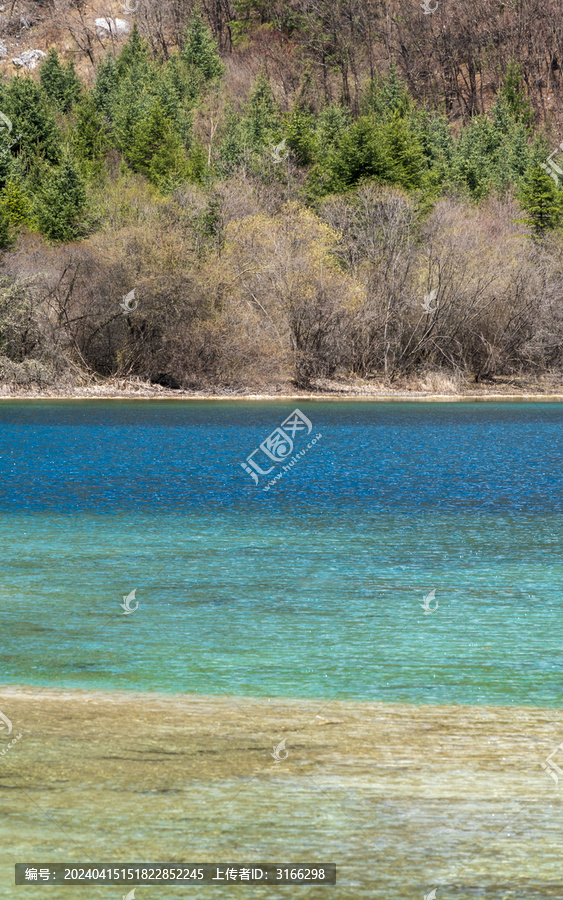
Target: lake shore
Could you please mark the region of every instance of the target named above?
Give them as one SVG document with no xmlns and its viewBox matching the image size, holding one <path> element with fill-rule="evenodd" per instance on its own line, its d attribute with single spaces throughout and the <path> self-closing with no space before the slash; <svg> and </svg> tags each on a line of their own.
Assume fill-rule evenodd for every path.
<svg viewBox="0 0 563 900">
<path fill-rule="evenodd" d="M 116 692 L 9 686 L 0 688 L 0 708 L 13 724 L 11 737 L 0 736 L 4 746 L 15 734 L 22 737 L 0 760 L 0 787 L 5 805 L 4 822 L 12 815 L 10 844 L 17 847 L 18 861 L 223 861 L 252 860 L 336 862 L 339 880 L 330 897 L 348 897 L 352 888 L 368 896 L 410 897 L 446 885 L 460 898 L 472 897 L 476 886 L 512 898 L 511 887 L 526 888 L 528 898 L 560 896 L 558 822 L 553 813 L 557 787 L 539 765 L 558 744 L 563 733 L 563 711 L 525 707 L 416 706 L 401 704 Z M 6 881 L 8 858 L 13 870 L 14 852 L 1 854 L 1 878 Z M 266 889 L 254 888 L 244 896 L 271 896 Z M 89 890 L 89 896 L 106 896 L 103 886 Z M 300 889 L 307 896 L 319 895 L 313 887 Z M 67 895 L 51 886 L 50 898 Z"/>
<path fill-rule="evenodd" d="M 199 400 L 203 401 L 234 400 L 261 402 L 268 401 L 367 401 L 380 402 L 411 401 L 484 402 L 513 401 L 550 402 L 563 401 L 563 383 L 550 378 L 527 381 L 523 379 L 500 379 L 492 383 L 475 383 L 459 382 L 440 375 L 436 375 L 399 382 L 394 387 L 373 381 L 320 381 L 310 390 L 300 390 L 288 383 L 258 389 L 254 388 L 194 390 L 175 390 L 134 379 L 110 379 L 73 387 L 32 389 L 11 384 L 0 386 L 0 401 L 37 400 L 135 400 Z"/>
</svg>

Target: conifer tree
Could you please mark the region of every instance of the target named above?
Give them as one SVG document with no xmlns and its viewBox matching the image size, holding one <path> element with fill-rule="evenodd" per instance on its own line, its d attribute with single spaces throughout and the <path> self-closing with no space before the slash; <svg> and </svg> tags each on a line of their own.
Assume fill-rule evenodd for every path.
<svg viewBox="0 0 563 900">
<path fill-rule="evenodd" d="M 125 157 L 133 170 L 142 173 L 155 185 L 163 187 L 168 179 L 173 176 L 180 178 L 186 174 L 186 155 L 180 141 L 170 121 L 165 115 L 160 103 L 157 99 L 146 117 L 140 120 L 134 131 L 130 146 L 125 148 Z"/>
<path fill-rule="evenodd" d="M 269 80 L 265 73 L 261 72 L 258 76 L 254 89 L 250 97 L 242 124 L 242 132 L 247 143 L 255 150 L 263 150 L 279 133 L 279 117 L 274 97 Z"/>
<path fill-rule="evenodd" d="M 18 152 L 23 152 L 29 157 L 36 155 L 45 159 L 50 163 L 57 163 L 61 154 L 61 135 L 55 118 L 40 87 L 29 76 L 21 77 L 17 76 L 11 79 L 7 87 L 4 112 L 13 123 L 14 131 L 18 136 L 18 144 L 13 148 Z"/>
<path fill-rule="evenodd" d="M 71 60 L 65 67 L 61 63 L 56 49 L 52 47 L 49 51 L 47 57 L 42 63 L 40 69 L 40 81 L 43 91 L 56 106 L 63 112 L 68 112 L 78 100 L 82 89 L 82 85 L 74 69 L 74 64 Z"/>
<path fill-rule="evenodd" d="M 207 26 L 203 21 L 199 7 L 196 6 L 190 23 L 186 31 L 186 37 L 181 52 L 182 59 L 189 65 L 194 67 L 201 75 L 205 81 L 209 81 L 223 73 L 224 67 L 221 61 L 217 44 Z"/>
<path fill-rule="evenodd" d="M 315 155 L 315 118 L 302 106 L 296 105 L 291 112 L 285 130 L 287 145 L 294 155 L 298 163 L 304 166 L 309 165 L 313 162 Z"/>
<path fill-rule="evenodd" d="M 397 114 L 404 116 L 409 110 L 411 103 L 408 93 L 400 77 L 397 72 L 396 65 L 392 63 L 385 78 L 379 80 L 371 79 L 362 104 L 362 110 L 365 115 L 375 114 L 379 118 L 383 118 L 392 114 Z"/>
<path fill-rule="evenodd" d="M 116 62 L 118 74 L 121 78 L 128 71 L 132 69 L 143 70 L 148 72 L 150 65 L 150 60 L 147 43 L 141 36 L 135 21 L 128 40 L 121 51 Z"/>
<path fill-rule="evenodd" d="M 59 242 L 71 241 L 76 239 L 84 232 L 83 217 L 87 201 L 85 183 L 76 166 L 69 156 L 66 156 L 61 165 L 52 172 L 38 199 L 38 209 L 37 216 L 39 228 L 43 234 L 51 240 Z"/>
<path fill-rule="evenodd" d="M 336 105 L 330 105 L 322 109 L 318 119 L 316 141 L 321 156 L 338 144 L 340 139 L 351 123 L 349 109 Z"/>
<path fill-rule="evenodd" d="M 15 227 L 24 226 L 31 227 L 33 224 L 33 216 L 31 199 L 24 187 L 21 175 L 16 169 L 9 177 L 2 191 L 0 198 L 2 209 L 6 216 L 10 224 L 17 226 Z"/>
<path fill-rule="evenodd" d="M 555 228 L 561 221 L 563 210 L 563 200 L 561 192 L 556 186 L 552 178 L 545 173 L 539 166 L 535 166 L 528 171 L 523 183 L 519 195 L 520 203 L 528 215 L 519 221 L 531 227 L 535 236 L 540 236 L 548 230 Z"/>
<path fill-rule="evenodd" d="M 74 155 L 84 171 L 93 174 L 101 172 L 101 162 L 109 145 L 109 141 L 105 122 L 96 105 L 95 99 L 92 94 L 87 94 L 76 106 L 73 126 L 71 132 L 71 138 Z"/>
<path fill-rule="evenodd" d="M 508 65 L 500 93 L 510 109 L 510 113 L 516 122 L 521 122 L 524 126 L 528 126 L 531 122 L 533 118 L 533 112 L 529 101 L 522 85 L 522 79 L 520 66 L 517 62 L 513 61 Z"/>
<path fill-rule="evenodd" d="M 383 130 L 386 164 L 385 180 L 409 189 L 421 186 L 424 172 L 427 168 L 421 144 L 416 135 L 405 120 L 398 113 L 394 113 L 384 125 Z"/>
<path fill-rule="evenodd" d="M 330 173 L 327 185 L 328 190 L 334 192 L 343 191 L 356 184 L 363 179 L 375 177 L 380 179 L 384 177 L 387 168 L 381 134 L 375 123 L 370 117 L 365 116 L 359 118 L 342 136 L 333 153 L 327 158 L 326 163 Z"/>
<path fill-rule="evenodd" d="M 113 109 L 117 92 L 119 88 L 119 73 L 115 59 L 111 53 L 99 61 L 96 74 L 96 79 L 93 91 L 93 96 L 96 102 L 98 108 L 111 122 L 113 115 Z"/>
</svg>

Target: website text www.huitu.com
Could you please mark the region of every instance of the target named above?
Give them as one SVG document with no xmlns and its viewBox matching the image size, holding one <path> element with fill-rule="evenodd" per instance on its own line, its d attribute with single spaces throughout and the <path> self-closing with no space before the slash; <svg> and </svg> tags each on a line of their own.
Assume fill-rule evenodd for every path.
<svg viewBox="0 0 563 900">
<path fill-rule="evenodd" d="M 272 486 L 282 478 L 284 474 L 292 468 L 297 461 L 301 458 L 322 438 L 322 434 L 317 434 L 315 438 L 309 442 L 308 441 L 307 447 L 298 453 L 294 454 L 287 464 L 285 464 L 280 472 L 263 487 L 263 491 L 267 491 Z"/>
</svg>

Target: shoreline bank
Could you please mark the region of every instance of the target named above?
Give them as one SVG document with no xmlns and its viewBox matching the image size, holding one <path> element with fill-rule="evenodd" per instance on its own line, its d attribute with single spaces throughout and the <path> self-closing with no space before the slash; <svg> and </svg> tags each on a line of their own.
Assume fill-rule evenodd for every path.
<svg viewBox="0 0 563 900">
<path fill-rule="evenodd" d="M 383 382 L 352 380 L 320 380 L 308 389 L 298 389 L 290 382 L 236 389 L 175 390 L 132 378 L 113 378 L 101 381 L 95 381 L 72 387 L 35 389 L 8 384 L 0 385 L 0 401 L 48 400 L 75 401 L 90 400 L 145 400 L 208 401 L 287 402 L 311 401 L 422 402 L 563 402 L 563 382 L 552 378 L 524 379 L 499 379 L 493 383 L 471 383 L 459 381 L 438 374 L 401 381 L 391 387 Z"/>
<path fill-rule="evenodd" d="M 31 401 L 58 401 L 63 402 L 92 400 L 93 401 L 148 401 L 205 402 L 321 402 L 457 402 L 462 403 L 485 402 L 563 402 L 563 390 L 558 393 L 535 393 L 531 392 L 509 393 L 500 392 L 447 394 L 414 392 L 395 392 L 371 394 L 346 392 L 336 393 L 319 392 L 315 393 L 259 393 L 233 394 L 186 392 L 140 392 L 132 389 L 128 391 L 89 392 L 85 391 L 69 392 L 21 392 L 10 394 L 0 394 L 0 403 Z"/>
</svg>

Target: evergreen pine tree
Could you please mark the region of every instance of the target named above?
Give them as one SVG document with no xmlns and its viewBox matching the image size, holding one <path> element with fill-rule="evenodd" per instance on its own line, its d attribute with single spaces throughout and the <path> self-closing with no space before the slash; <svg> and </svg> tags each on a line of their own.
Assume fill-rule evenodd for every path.
<svg viewBox="0 0 563 900">
<path fill-rule="evenodd" d="M 406 115 L 411 106 L 411 101 L 407 90 L 397 72 L 396 65 L 392 63 L 385 78 L 376 80 L 371 79 L 362 104 L 362 110 L 365 115 L 374 114 L 378 117 L 386 117 L 392 114 Z"/>
<path fill-rule="evenodd" d="M 563 210 L 563 203 L 562 196 L 551 177 L 544 172 L 538 165 L 529 170 L 523 182 L 519 196 L 520 202 L 523 208 L 528 214 L 525 218 L 518 220 L 531 227 L 535 236 L 540 236 L 548 230 L 555 228 L 560 222 Z"/>
<path fill-rule="evenodd" d="M 329 154 L 325 162 L 328 172 L 327 189 L 332 192 L 336 192 L 346 190 L 365 178 L 374 178 L 383 179 L 389 167 L 386 159 L 382 136 L 374 121 L 369 117 L 365 116 L 359 118 L 342 136 L 335 150 Z"/>
<path fill-rule="evenodd" d="M 17 227 L 22 226 L 33 227 L 33 217 L 31 200 L 24 186 L 20 172 L 14 171 L 8 179 L 1 194 L 0 199 L 2 209 L 8 219 L 9 223 Z"/>
<path fill-rule="evenodd" d="M 474 199 L 479 200 L 487 195 L 497 171 L 499 149 L 503 139 L 502 133 L 496 129 L 490 119 L 483 114 L 472 118 L 469 125 L 462 130 L 455 147 L 453 159 L 453 171 L 456 181 L 466 188 Z"/>
<path fill-rule="evenodd" d="M 134 131 L 131 145 L 125 148 L 125 156 L 132 169 L 143 174 L 154 184 L 162 188 L 170 177 L 185 177 L 187 163 L 185 151 L 170 121 L 165 115 L 158 99 L 146 117 L 140 120 Z"/>
<path fill-rule="evenodd" d="M 244 138 L 241 120 L 239 116 L 231 104 L 227 104 L 225 111 L 225 124 L 224 129 L 225 133 L 219 149 L 219 155 L 221 170 L 226 175 L 230 174 L 241 164 L 244 154 Z"/>
<path fill-rule="evenodd" d="M 43 189 L 37 203 L 38 208 L 37 215 L 39 230 L 51 240 L 59 242 L 71 241 L 77 239 L 83 231 L 82 217 L 85 210 L 87 201 L 85 183 L 76 166 L 70 157 L 66 156 L 60 167 L 54 170 Z"/>
<path fill-rule="evenodd" d="M 255 86 L 248 103 L 246 113 L 242 122 L 242 131 L 246 142 L 254 149 L 260 151 L 273 142 L 279 133 L 279 117 L 269 80 L 265 73 L 261 72 L 258 76 Z"/>
<path fill-rule="evenodd" d="M 323 155 L 338 144 L 340 139 L 351 123 L 349 109 L 336 105 L 329 105 L 321 110 L 317 123 L 317 127 L 316 142 L 319 149 L 319 154 Z"/>
<path fill-rule="evenodd" d="M 224 67 L 221 61 L 217 45 L 209 29 L 202 19 L 200 9 L 196 6 L 190 23 L 186 31 L 186 38 L 181 51 L 182 59 L 199 72 L 205 81 L 209 81 L 223 73 Z"/>
<path fill-rule="evenodd" d="M 57 163 L 61 153 L 61 135 L 55 118 L 40 87 L 29 76 L 21 77 L 17 76 L 11 79 L 7 87 L 4 112 L 13 123 L 15 132 L 18 136 L 18 144 L 13 148 L 17 152 L 23 152 L 29 157 L 36 155 L 45 159 L 50 163 Z"/>
<path fill-rule="evenodd" d="M 315 145 L 315 118 L 303 107 L 299 105 L 295 105 L 292 110 L 287 123 L 285 130 L 287 145 L 294 155 L 299 164 L 305 166 L 310 165 L 314 160 L 316 148 Z"/>
<path fill-rule="evenodd" d="M 42 63 L 40 69 L 40 81 L 43 91 L 56 106 L 63 112 L 68 112 L 77 101 L 81 92 L 82 86 L 74 69 L 74 64 L 71 60 L 65 67 L 61 64 L 56 48 L 50 48 L 47 57 Z"/>
<path fill-rule="evenodd" d="M 87 94 L 76 106 L 73 126 L 71 132 L 71 139 L 74 156 L 80 164 L 84 174 L 98 174 L 102 168 L 101 162 L 109 145 L 109 141 L 105 122 L 96 105 L 95 99 L 92 94 Z"/>
<path fill-rule="evenodd" d="M 111 52 L 99 61 L 96 74 L 96 79 L 93 91 L 93 96 L 96 102 L 98 108 L 111 122 L 113 113 L 113 109 L 117 92 L 119 88 L 119 74 L 116 61 Z"/>
<path fill-rule="evenodd" d="M 510 109 L 510 113 L 516 122 L 521 122 L 524 126 L 528 126 L 531 122 L 533 117 L 533 112 L 529 101 L 522 85 L 522 78 L 519 64 L 513 61 L 509 64 L 500 93 Z"/>
<path fill-rule="evenodd" d="M 149 70 L 150 60 L 147 43 L 141 36 L 136 23 L 134 23 L 130 36 L 120 53 L 116 63 L 119 76 L 122 77 L 128 70 L 135 69 Z"/>
<path fill-rule="evenodd" d="M 409 189 L 421 186 L 424 173 L 427 167 L 421 143 L 405 119 L 395 112 L 383 126 L 384 143 L 386 159 L 386 165 L 385 180 Z"/>
</svg>

